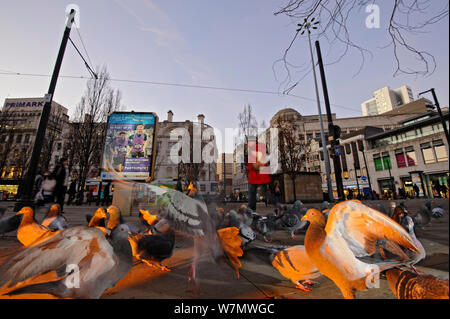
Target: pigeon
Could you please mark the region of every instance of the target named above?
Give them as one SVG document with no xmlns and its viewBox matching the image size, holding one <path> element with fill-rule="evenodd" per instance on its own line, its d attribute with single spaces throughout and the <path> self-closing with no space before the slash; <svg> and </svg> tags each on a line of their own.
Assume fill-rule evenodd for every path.
<svg viewBox="0 0 450 319">
<path fill-rule="evenodd" d="M 3 217 L 6 211 L 3 207 L 3 211 L 0 211 L 0 234 L 5 234 L 16 230 L 19 226 L 22 219 L 22 216 L 17 214 L 7 217 Z"/>
<path fill-rule="evenodd" d="M 239 217 L 235 210 L 230 210 L 227 217 L 228 217 L 229 223 L 226 227 L 235 227 L 239 229 L 239 234 L 238 234 L 242 241 L 242 246 L 244 247 L 248 245 L 248 244 L 256 239 L 256 235 L 251 227 L 239 219 Z"/>
<path fill-rule="evenodd" d="M 34 212 L 31 207 L 23 207 L 20 211 L 16 213 L 21 219 L 20 224 L 17 230 L 17 238 L 25 247 L 29 247 L 35 245 L 52 237 L 58 234 L 61 230 L 52 231 L 52 230 L 38 223 L 35 219 Z"/>
<path fill-rule="evenodd" d="M 294 284 L 296 288 L 307 292 L 311 290 L 310 286 L 317 283 L 310 280 L 316 278 L 321 275 L 317 268 L 312 264 L 303 245 L 295 245 L 297 246 L 285 247 L 273 247 L 253 246 L 252 249 L 262 251 L 269 254 L 270 261 L 273 267 L 279 271 L 281 275 L 290 280 Z"/>
<path fill-rule="evenodd" d="M 445 210 L 443 209 L 441 204 L 438 204 L 436 208 L 432 209 L 432 217 L 436 218 L 440 218 L 444 216 L 445 212 Z"/>
<path fill-rule="evenodd" d="M 382 239 L 417 253 L 421 252 L 419 248 L 404 228 L 390 218 L 367 206 L 358 201 L 350 200 L 336 204 L 331 210 L 327 221 L 322 213 L 315 209 L 309 209 L 307 213 L 302 219 L 310 222 L 305 238 L 304 244 L 308 256 L 314 266 L 324 275 L 332 280 L 340 290 L 345 299 L 355 299 L 355 290 L 365 290 L 373 286 L 374 276 L 378 276 L 381 271 L 405 264 L 408 260 L 391 259 L 387 260 L 378 259 L 370 260 L 377 252 L 376 245 L 378 239 Z"/>
<path fill-rule="evenodd" d="M 86 214 L 86 218 L 88 221 L 88 227 L 93 227 L 99 229 L 105 236 L 110 234 L 110 230 L 106 229 L 106 225 L 108 217 L 106 210 L 104 208 L 100 207 L 95 212 L 93 216 L 87 215 Z"/>
<path fill-rule="evenodd" d="M 147 210 L 140 209 L 139 212 L 139 218 L 142 223 L 147 229 L 146 233 L 147 232 L 149 232 L 152 227 L 157 220 L 157 216 L 152 214 Z"/>
<path fill-rule="evenodd" d="M 60 230 L 66 228 L 69 226 L 67 221 L 65 217 L 63 216 L 62 215 L 61 208 L 59 204 L 54 204 L 52 205 L 51 205 L 47 214 L 44 218 L 41 224 L 43 226 L 48 228 L 53 231 Z"/>
<path fill-rule="evenodd" d="M 394 295 L 399 299 L 449 299 L 449 279 L 444 280 L 434 276 L 425 274 L 420 274 L 407 270 L 402 271 L 402 270 L 396 268 L 390 269 L 385 272 L 389 286 Z"/>
<path fill-rule="evenodd" d="M 240 247 L 235 245 L 242 242 L 237 237 L 239 230 L 236 228 L 217 230 L 214 220 L 209 213 L 207 205 L 200 196 L 194 195 L 190 189 L 191 197 L 176 190 L 164 188 L 149 184 L 139 184 L 140 187 L 145 187 L 153 200 L 151 212 L 158 215 L 162 219 L 166 219 L 174 229 L 192 237 L 194 241 L 194 256 L 188 277 L 189 283 L 195 286 L 191 289 L 196 293 L 198 286 L 198 279 L 197 266 L 200 257 L 204 251 L 210 252 L 217 261 L 226 256 L 230 259 L 237 259 L 242 252 Z M 232 263 L 232 267 L 236 267 L 238 263 Z M 236 274 L 239 275 L 238 268 L 235 268 Z M 228 241 L 227 245 L 223 244 Z M 233 249 L 228 248 L 233 247 Z"/>
<path fill-rule="evenodd" d="M 3 294 L 13 295 L 31 293 L 46 293 L 62 298 L 75 298 L 96 299 L 100 297 L 106 289 L 111 288 L 128 273 L 132 265 L 132 259 L 131 248 L 128 241 L 129 229 L 127 225 L 119 225 L 112 232 L 108 241 L 99 230 L 91 227 L 77 226 L 63 230 L 50 239 L 37 245 L 25 249 L 7 259 L 0 267 L 0 287 L 10 290 Z M 55 280 L 23 286 L 23 282 L 55 270 L 57 275 Z"/>
<path fill-rule="evenodd" d="M 290 210 L 284 210 L 281 215 L 277 217 L 275 221 L 276 225 L 276 228 L 280 230 L 284 230 L 288 231 L 292 239 L 296 239 L 295 232 L 295 231 L 303 229 L 307 226 L 307 222 L 306 221 L 302 221 L 299 217 L 294 211 Z"/>
<path fill-rule="evenodd" d="M 175 240 L 175 232 L 166 219 L 163 219 L 154 226 L 151 234 L 145 234 L 139 233 L 128 238 L 132 249 L 132 253 L 134 257 L 150 266 L 155 267 L 155 266 L 164 271 L 170 271 L 170 269 L 161 264 L 162 261 L 172 256 Z M 155 264 L 157 261 L 158 265 Z"/>
<path fill-rule="evenodd" d="M 420 208 L 418 213 L 414 216 L 413 217 L 414 224 L 420 227 L 423 227 L 429 224 L 431 220 L 432 215 L 431 206 L 432 202 L 431 200 L 427 200 L 424 205 Z"/>
<path fill-rule="evenodd" d="M 406 264 L 410 266 L 417 272 L 417 271 L 414 267 L 415 264 L 422 260 L 426 257 L 426 253 L 424 248 L 423 246 L 417 238 L 414 232 L 414 222 L 412 218 L 409 216 L 407 214 L 402 222 L 402 225 L 408 232 L 416 245 L 419 249 L 419 253 L 412 252 L 407 250 L 406 253 L 410 259 L 411 261 Z"/>
</svg>

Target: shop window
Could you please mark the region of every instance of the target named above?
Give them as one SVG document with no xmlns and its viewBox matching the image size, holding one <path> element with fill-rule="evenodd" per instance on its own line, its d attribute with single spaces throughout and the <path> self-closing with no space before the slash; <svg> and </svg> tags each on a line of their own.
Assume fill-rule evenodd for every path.
<svg viewBox="0 0 450 319">
<path fill-rule="evenodd" d="M 406 158 L 408 166 L 413 166 L 417 165 L 417 160 L 415 152 L 413 147 L 411 145 L 410 147 L 406 147 L 405 150 Z"/>
<path fill-rule="evenodd" d="M 382 154 L 383 160 L 384 169 L 386 170 L 387 169 L 392 169 L 392 166 L 389 154 L 387 152 Z"/>
<path fill-rule="evenodd" d="M 398 168 L 406 167 L 407 166 L 406 161 L 405 155 L 403 151 L 403 149 L 397 149 L 399 150 L 395 150 L 395 155 Z"/>
<path fill-rule="evenodd" d="M 8 179 L 12 179 L 14 175 L 15 167 L 11 167 L 9 170 L 9 172 L 7 176 Z"/>
<path fill-rule="evenodd" d="M 436 162 L 434 157 L 433 150 L 431 147 L 430 143 L 424 143 L 420 145 L 421 147 L 423 157 L 424 161 L 425 164 L 429 164 L 434 163 Z"/>
<path fill-rule="evenodd" d="M 437 162 L 443 162 L 448 161 L 448 155 L 444 144 L 442 140 L 436 140 L 438 141 L 433 141 L 433 146 L 436 156 Z"/>
<path fill-rule="evenodd" d="M 383 170 L 383 166 L 382 161 L 379 154 L 374 154 L 373 157 L 375 166 L 375 170 L 378 171 L 379 171 Z"/>
</svg>

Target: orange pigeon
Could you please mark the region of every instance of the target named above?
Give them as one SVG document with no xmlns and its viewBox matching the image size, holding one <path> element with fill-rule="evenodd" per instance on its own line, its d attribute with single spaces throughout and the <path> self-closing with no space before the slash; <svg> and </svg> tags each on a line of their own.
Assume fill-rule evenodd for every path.
<svg viewBox="0 0 450 319">
<path fill-rule="evenodd" d="M 330 211 L 327 221 L 322 213 L 315 209 L 310 209 L 302 219 L 309 221 L 310 225 L 305 236 L 305 248 L 309 258 L 314 266 L 324 275 L 331 279 L 338 287 L 345 298 L 355 299 L 355 290 L 364 290 L 377 285 L 377 279 L 381 271 L 401 265 L 406 264 L 409 260 L 399 259 L 385 260 L 376 258 L 377 251 L 377 241 L 382 240 L 393 243 L 413 253 L 420 253 L 420 249 L 405 229 L 388 217 L 358 201 L 345 201 L 335 205 Z"/>
</svg>

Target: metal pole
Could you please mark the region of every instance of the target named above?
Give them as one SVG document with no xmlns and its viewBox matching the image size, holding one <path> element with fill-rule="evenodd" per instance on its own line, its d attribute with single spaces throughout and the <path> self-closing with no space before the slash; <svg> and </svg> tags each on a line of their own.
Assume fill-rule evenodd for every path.
<svg viewBox="0 0 450 319">
<path fill-rule="evenodd" d="M 16 211 L 20 210 L 23 206 L 28 206 L 33 205 L 33 189 L 36 172 L 39 163 L 42 146 L 51 110 L 51 105 L 58 77 L 65 51 L 75 14 L 75 10 L 73 8 L 69 14 L 69 15 L 56 61 L 47 95 L 45 98 L 45 102 L 40 119 L 28 170 L 26 175 L 21 198 L 16 204 L 14 210 Z"/>
<path fill-rule="evenodd" d="M 344 200 L 344 191 L 341 170 L 341 165 L 339 156 L 336 156 L 334 150 L 335 146 L 339 145 L 337 133 L 335 128 L 337 128 L 333 124 L 332 116 L 329 99 L 324 69 L 320 47 L 319 41 L 315 41 L 315 43 L 318 59 L 319 68 L 321 76 L 324 97 L 326 109 L 328 124 L 328 129 L 331 140 L 331 144 L 332 154 L 334 168 L 336 184 L 339 200 Z"/>
<path fill-rule="evenodd" d="M 436 107 L 438 111 L 441 121 L 445 134 L 447 141 L 447 142 L 450 146 L 449 141 L 449 135 L 447 127 L 444 119 L 442 113 L 434 88 L 432 88 L 431 91 L 432 94 L 435 102 Z"/>
<path fill-rule="evenodd" d="M 325 168 L 326 168 L 327 185 L 328 189 L 329 201 L 334 201 L 333 191 L 331 179 L 331 171 L 325 135 L 322 115 L 319 97 L 319 95 L 315 67 L 313 54 L 310 37 L 310 33 L 308 28 L 308 39 L 311 57 L 312 68 L 313 72 L 315 86 L 315 90 L 319 117 L 321 132 L 322 148 L 323 148 Z M 337 175 L 336 173 L 335 171 L 335 175 Z"/>
<path fill-rule="evenodd" d="M 362 151 L 364 162 L 366 168 L 366 172 L 369 185 L 370 193 L 370 198 L 372 198 L 372 189 L 370 177 L 366 160 L 365 153 L 366 152 Z"/>
</svg>

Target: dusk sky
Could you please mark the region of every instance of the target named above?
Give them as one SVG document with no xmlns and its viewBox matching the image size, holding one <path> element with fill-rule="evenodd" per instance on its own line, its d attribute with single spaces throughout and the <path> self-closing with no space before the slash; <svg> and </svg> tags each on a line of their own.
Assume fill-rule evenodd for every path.
<svg viewBox="0 0 450 319">
<path fill-rule="evenodd" d="M 65 1 L 47 0 L 29 1 L 18 0 L 14 1 L 1 1 L 0 18 L 0 73 L 13 72 L 51 75 L 67 17 L 64 9 L 73 2 L 80 8 L 80 32 L 93 66 L 106 65 L 113 79 L 120 79 L 278 92 L 284 75 L 281 64 L 276 66 L 277 78 L 272 68 L 274 62 L 281 57 L 295 33 L 298 22 L 274 13 L 288 1 L 262 0 L 228 1 L 184 0 L 127 0 Z M 371 98 L 374 90 L 387 86 L 397 88 L 405 84 L 411 87 L 415 97 L 420 92 L 435 87 L 442 108 L 449 104 L 449 24 L 448 17 L 407 38 L 413 45 L 434 55 L 437 67 L 434 73 L 425 77 L 400 74 L 394 77 L 395 63 L 391 47 L 382 48 L 389 44 L 386 28 L 390 13 L 389 1 L 383 1 L 380 11 L 381 28 L 369 29 L 364 25 L 368 14 L 363 10 L 355 11 L 350 30 L 353 41 L 372 51 L 373 57 L 368 56 L 361 70 L 357 75 L 361 60 L 358 51 L 351 51 L 338 63 L 325 66 L 332 110 L 339 117 L 362 116 L 360 103 Z M 196 120 L 197 114 L 205 114 L 205 122 L 219 129 L 237 127 L 237 116 L 246 104 L 252 104 L 259 122 L 263 120 L 268 124 L 272 116 L 280 109 L 290 107 L 305 115 L 317 114 L 312 73 L 309 73 L 291 93 L 306 99 L 270 94 L 155 85 L 114 81 L 110 85 L 121 90 L 126 111 L 155 111 L 162 120 L 166 119 L 168 109 L 173 111 L 175 121 Z M 22 76 L 0 74 L 0 102 L 9 97 L 37 97 L 47 93 L 50 77 Z M 86 79 L 59 78 L 54 100 L 68 108 L 71 116 L 85 89 Z M 90 77 L 82 60 L 69 42 L 60 74 Z M 298 38 L 289 53 L 288 60 L 295 64 L 309 66 L 310 58 L 306 35 Z M 330 46 L 325 39 L 320 39 L 325 64 L 334 61 L 342 51 L 342 45 Z M 435 12 L 448 5 L 448 1 L 435 0 L 430 10 Z M 77 32 L 73 29 L 70 36 L 85 56 L 84 50 Z M 414 59 L 406 57 L 403 61 L 413 67 L 421 67 Z M 293 79 L 299 79 L 304 73 L 293 74 Z"/>
</svg>

